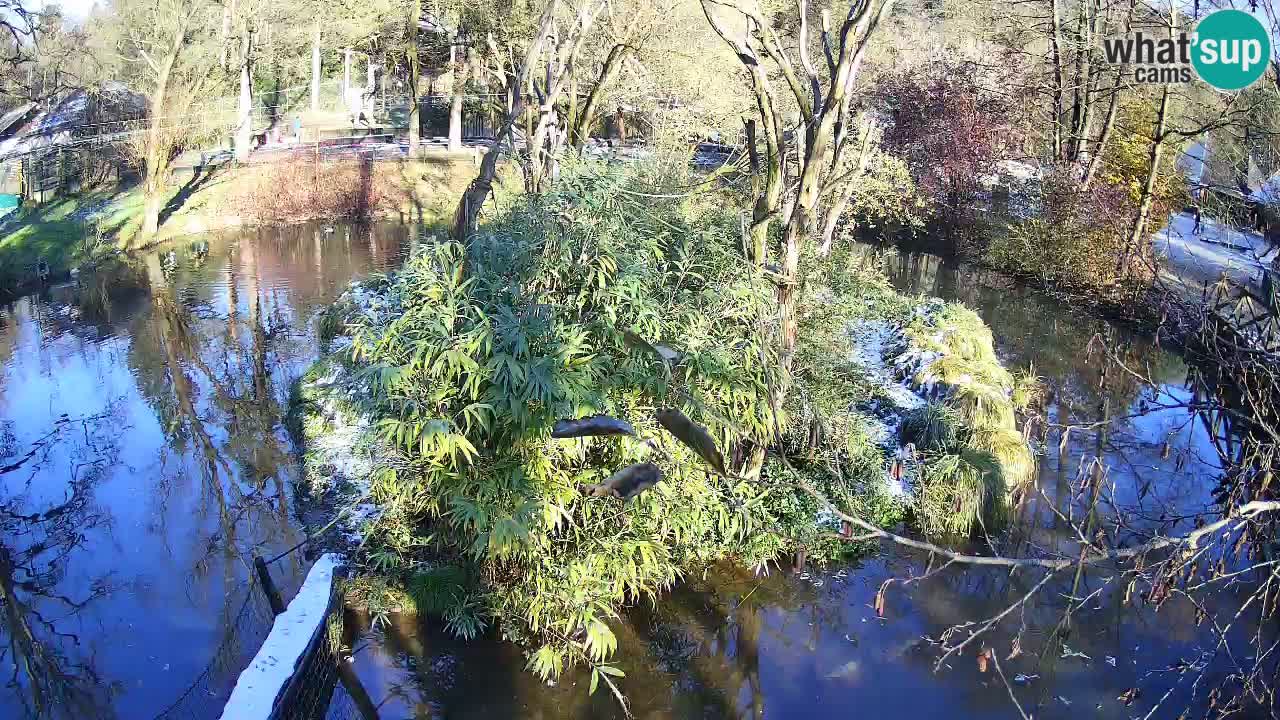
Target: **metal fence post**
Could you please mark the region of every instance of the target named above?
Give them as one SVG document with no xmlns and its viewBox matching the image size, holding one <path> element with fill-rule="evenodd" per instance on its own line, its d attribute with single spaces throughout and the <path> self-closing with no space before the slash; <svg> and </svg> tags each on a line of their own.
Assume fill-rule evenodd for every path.
<svg viewBox="0 0 1280 720">
<path fill-rule="evenodd" d="M 285 607 L 282 598 L 271 577 L 267 566 L 264 560 L 259 556 L 255 554 L 253 558 L 255 568 L 263 589 L 263 591 L 266 595 L 272 610 L 275 615 L 279 615 L 285 613 Z"/>
</svg>

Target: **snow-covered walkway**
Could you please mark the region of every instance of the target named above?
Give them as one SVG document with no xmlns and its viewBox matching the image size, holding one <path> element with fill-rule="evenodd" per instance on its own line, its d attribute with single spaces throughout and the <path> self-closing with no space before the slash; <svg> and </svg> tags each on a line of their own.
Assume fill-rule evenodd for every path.
<svg viewBox="0 0 1280 720">
<path fill-rule="evenodd" d="M 1184 212 L 1171 216 L 1167 225 L 1153 236 L 1152 241 L 1156 252 L 1166 260 L 1162 275 L 1167 282 L 1183 287 L 1188 294 L 1199 298 L 1205 285 L 1216 283 L 1224 273 L 1233 282 L 1261 293 L 1263 272 L 1276 256 L 1278 248 L 1268 241 L 1259 232 L 1245 232 L 1218 222 L 1207 216 L 1203 217 L 1200 234 L 1193 233 L 1195 221 L 1192 215 Z"/>
</svg>

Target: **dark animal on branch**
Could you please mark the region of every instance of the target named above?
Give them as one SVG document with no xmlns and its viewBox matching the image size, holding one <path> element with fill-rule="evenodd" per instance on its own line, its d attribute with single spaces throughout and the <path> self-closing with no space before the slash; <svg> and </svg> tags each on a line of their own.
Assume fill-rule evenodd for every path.
<svg viewBox="0 0 1280 720">
<path fill-rule="evenodd" d="M 585 485 L 581 489 L 585 495 L 596 497 L 613 497 L 626 501 L 640 494 L 660 482 L 663 476 L 660 468 L 652 463 L 642 463 L 629 466 L 616 472 L 601 484 Z"/>
<path fill-rule="evenodd" d="M 574 420 L 560 420 L 555 423 L 552 433 L 552 439 L 562 439 L 593 436 L 628 435 L 635 436 L 635 430 L 630 424 L 623 420 L 604 415 L 597 415 Z"/>
<path fill-rule="evenodd" d="M 686 445 L 692 449 L 721 476 L 727 475 L 724 459 L 710 433 L 705 429 L 692 421 L 680 411 L 675 409 L 663 409 L 655 413 L 656 420 L 669 432 Z"/>
</svg>

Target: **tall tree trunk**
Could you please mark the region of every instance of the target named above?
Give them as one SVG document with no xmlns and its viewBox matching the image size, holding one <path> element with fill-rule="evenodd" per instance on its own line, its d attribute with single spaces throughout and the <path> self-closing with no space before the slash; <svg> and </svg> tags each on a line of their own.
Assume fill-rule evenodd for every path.
<svg viewBox="0 0 1280 720">
<path fill-rule="evenodd" d="M 566 126 L 569 130 L 569 137 L 571 146 L 573 130 L 577 127 L 581 113 L 581 108 L 579 94 L 579 86 L 577 73 L 572 73 L 569 78 L 567 109 L 564 121 Z"/>
<path fill-rule="evenodd" d="M 1089 162 L 1082 181 L 1083 189 L 1087 190 L 1091 187 L 1105 155 L 1105 151 L 1114 127 L 1120 96 L 1124 86 L 1123 79 L 1126 69 L 1122 67 L 1117 69 L 1112 92 L 1099 137 L 1091 151 Z M 1134 13 L 1136 8 L 1137 0 L 1129 0 L 1123 27 L 1123 34 L 1127 35 L 1131 30 Z"/>
<path fill-rule="evenodd" d="M 1149 167 L 1140 198 L 1138 211 L 1131 228 L 1125 251 L 1119 259 L 1116 271 L 1118 277 L 1127 277 L 1129 260 L 1135 250 L 1141 247 L 1140 243 L 1145 242 L 1147 226 L 1154 197 L 1154 191 L 1160 170 L 1168 118 L 1171 85 L 1167 84 L 1163 86 L 1155 130 L 1149 149 Z"/>
<path fill-rule="evenodd" d="M 311 109 L 313 113 L 318 113 L 320 106 L 321 72 L 321 26 L 318 18 L 314 24 L 311 63 Z"/>
<path fill-rule="evenodd" d="M 1053 152 L 1055 160 L 1061 160 L 1063 156 L 1062 122 L 1064 106 L 1064 81 L 1062 63 L 1061 38 L 1061 25 L 1059 13 L 1058 0 L 1049 0 L 1050 8 L 1050 52 L 1053 71 L 1053 111 L 1052 124 Z"/>
<path fill-rule="evenodd" d="M 1122 77 L 1123 71 L 1117 71 L 1116 79 L 1098 140 L 1093 146 L 1087 167 L 1082 180 L 1082 188 L 1087 191 L 1091 186 L 1103 161 L 1105 154 L 1114 126 L 1122 88 Z"/>
<path fill-rule="evenodd" d="M 1078 5 L 1074 40 L 1076 48 L 1072 71 L 1071 91 L 1072 95 L 1071 117 L 1067 142 L 1068 160 L 1073 163 L 1079 162 L 1084 135 L 1086 131 L 1089 97 L 1088 61 L 1091 24 L 1090 10 L 1095 0 L 1081 0 Z"/>
<path fill-rule="evenodd" d="M 591 129 L 597 121 L 601 103 L 606 92 L 615 82 L 631 49 L 627 44 L 618 43 L 611 49 L 605 61 L 600 74 L 590 92 L 570 129 L 570 142 L 575 150 L 581 151 L 589 137 Z"/>
<path fill-rule="evenodd" d="M 167 171 L 169 162 L 168 149 L 165 145 L 161 127 L 169 81 L 173 66 L 185 43 L 185 24 L 177 30 L 172 44 L 160 64 L 151 101 L 152 119 L 148 129 L 144 163 L 144 213 L 141 233 L 143 237 L 155 236 L 159 226 L 159 216 L 162 208 L 164 183 L 163 178 Z"/>
<path fill-rule="evenodd" d="M 1140 196 L 1138 212 L 1134 220 L 1125 250 L 1118 259 L 1116 274 L 1123 281 L 1128 275 L 1129 261 L 1135 249 L 1141 249 L 1140 243 L 1146 242 L 1146 232 L 1156 184 L 1160 169 L 1168 122 L 1171 93 L 1171 84 L 1165 84 L 1162 89 L 1161 97 L 1148 155 L 1148 173 Z M 1170 20 L 1168 28 L 1170 40 L 1174 37 L 1178 24 L 1178 9 L 1174 5 L 1170 11 Z"/>
<path fill-rule="evenodd" d="M 419 104 L 420 62 L 418 45 L 419 25 L 421 18 L 421 0 L 411 0 L 410 4 L 408 61 L 409 69 L 409 85 L 408 140 L 410 156 L 416 156 L 420 150 L 420 113 Z"/>
<path fill-rule="evenodd" d="M 469 59 L 464 51 L 459 50 L 460 58 L 453 66 L 453 80 L 451 90 L 450 108 L 448 132 L 448 150 L 456 152 L 462 149 L 462 123 L 465 88 L 469 72 Z"/>
<path fill-rule="evenodd" d="M 252 31 L 246 27 L 241 43 L 241 50 L 239 58 L 239 96 L 237 126 L 234 141 L 234 155 L 237 162 L 246 162 L 250 152 L 252 140 L 252 108 L 253 104 L 252 89 Z"/>
<path fill-rule="evenodd" d="M 773 160 L 776 149 L 770 137 L 766 132 L 767 168 L 763 167 L 757 146 L 757 120 L 753 118 L 746 120 L 745 127 L 746 142 L 752 175 L 753 195 L 755 199 L 753 204 L 751 225 L 749 231 L 749 260 L 758 265 L 763 265 L 767 261 L 768 239 L 771 224 L 779 203 L 782 181 L 782 164 Z"/>
<path fill-rule="evenodd" d="M 1098 16 L 1101 11 L 1100 0 L 1090 0 L 1088 6 L 1091 10 L 1085 43 L 1086 49 L 1082 73 L 1082 81 L 1085 87 L 1082 99 L 1084 104 L 1081 123 L 1081 135 L 1077 152 L 1077 162 L 1081 162 L 1088 151 L 1087 144 L 1095 113 L 1095 98 L 1100 84 L 1101 70 L 1094 61 L 1095 45 L 1098 41 Z"/>
<path fill-rule="evenodd" d="M 219 67 L 225 70 L 228 66 L 228 44 L 234 12 L 234 2 L 223 3 L 221 28 L 219 38 Z"/>
<path fill-rule="evenodd" d="M 351 87 L 351 69 L 352 51 L 349 47 L 344 49 L 344 69 L 342 93 L 342 101 L 344 105 L 348 103 L 348 98 Z"/>
<path fill-rule="evenodd" d="M 540 20 L 539 28 L 514 76 L 509 78 L 507 88 L 510 98 L 507 115 L 494 140 L 485 153 L 478 175 L 464 192 L 455 211 L 451 234 L 456 242 L 467 242 L 476 227 L 480 210 L 491 192 L 499 155 L 504 142 L 511 140 L 514 148 L 513 128 L 524 113 L 524 88 L 529 81 L 530 71 L 539 55 L 550 30 L 558 4 L 557 0 L 552 0 L 547 5 Z"/>
</svg>

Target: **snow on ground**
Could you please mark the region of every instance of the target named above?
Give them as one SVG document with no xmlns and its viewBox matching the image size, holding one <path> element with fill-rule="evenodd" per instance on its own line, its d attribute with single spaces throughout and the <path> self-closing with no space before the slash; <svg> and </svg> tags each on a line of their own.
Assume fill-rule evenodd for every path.
<svg viewBox="0 0 1280 720">
<path fill-rule="evenodd" d="M 1200 234 L 1193 233 L 1195 219 L 1190 213 L 1179 213 L 1171 216 L 1168 225 L 1154 235 L 1152 241 L 1156 251 L 1167 259 L 1166 278 L 1182 284 L 1188 292 L 1198 297 L 1204 285 L 1217 282 L 1223 274 L 1240 285 L 1260 290 L 1264 267 L 1269 267 L 1278 250 L 1258 232 L 1246 232 L 1203 216 Z"/>
<path fill-rule="evenodd" d="M 1262 184 L 1260 188 L 1251 193 L 1250 197 L 1264 205 L 1280 205 L 1280 173 L 1279 171 Z"/>
<path fill-rule="evenodd" d="M 355 546 L 363 541 L 368 525 L 380 516 L 380 508 L 369 500 L 371 492 L 371 476 L 377 467 L 376 455 L 380 446 L 370 418 L 356 410 L 358 398 L 366 394 L 366 387 L 354 377 L 344 363 L 334 361 L 329 364 L 327 373 L 309 382 L 308 387 L 316 392 L 317 402 L 312 410 L 323 423 L 324 432 L 307 432 L 306 443 L 308 471 L 326 479 L 338 494 L 336 512 L 341 514 L 341 530 L 345 539 Z M 375 320 L 393 309 L 384 296 L 355 283 L 337 302 L 351 304 L 355 311 Z M 329 350 L 336 355 L 352 343 L 351 337 L 340 335 L 333 340 Z"/>
<path fill-rule="evenodd" d="M 887 453 L 884 478 L 889 495 L 909 503 L 914 494 L 915 463 L 899 442 L 899 428 L 906 414 L 925 405 L 932 386 L 928 384 L 917 387 L 914 380 L 918 373 L 940 356 L 917 345 L 904 333 L 904 326 L 881 320 L 870 320 L 849 327 L 852 347 L 850 360 L 864 369 L 866 377 L 877 387 L 884 399 L 872 401 L 867 418 L 872 426 L 868 436 Z M 943 301 L 934 299 L 915 308 L 913 316 L 930 320 L 944 305 Z M 897 477 L 889 471 L 895 460 L 900 461 Z"/>
<path fill-rule="evenodd" d="M 276 617 L 272 629 L 250 665 L 241 673 L 221 715 L 222 720 L 268 720 L 277 699 L 287 686 L 295 671 L 305 661 L 308 650 L 324 630 L 331 597 L 334 574 L 344 561 L 341 555 L 325 554 L 320 557 L 312 567 L 298 593 L 289 604 L 284 613 Z"/>
<path fill-rule="evenodd" d="M 322 475 L 327 475 L 339 494 L 336 512 L 341 513 L 341 530 L 348 543 L 357 544 L 363 541 L 367 525 L 379 516 L 379 508 L 368 500 L 371 490 L 371 475 L 376 466 L 373 453 L 376 442 L 372 435 L 369 418 L 349 411 L 338 396 L 347 383 L 341 365 L 334 364 L 336 369 L 326 376 L 315 381 L 315 387 L 335 390 L 333 394 L 326 393 L 318 409 L 326 424 L 325 432 L 309 434 L 307 441 L 308 465 Z"/>
<path fill-rule="evenodd" d="M 337 397 L 327 397 L 320 403 L 320 412 L 328 425 L 327 431 L 318 437 L 308 439 L 308 451 L 324 457 L 335 473 L 358 485 L 365 479 L 373 469 L 373 459 L 366 453 L 357 452 L 356 448 L 361 445 L 370 426 L 367 418 L 345 411 Z M 326 376 L 315 381 L 314 387 L 338 390 L 342 387 L 344 374 L 341 367 L 335 364 L 335 369 Z"/>
</svg>

